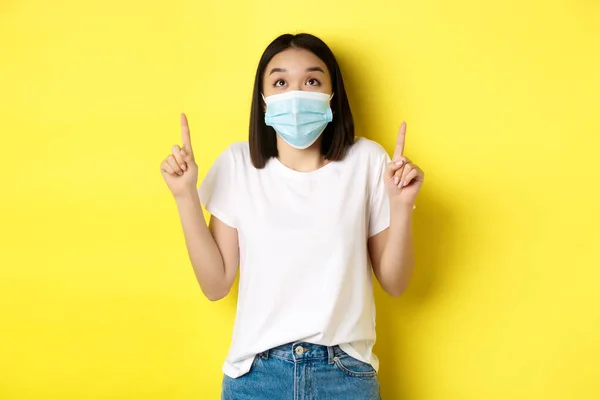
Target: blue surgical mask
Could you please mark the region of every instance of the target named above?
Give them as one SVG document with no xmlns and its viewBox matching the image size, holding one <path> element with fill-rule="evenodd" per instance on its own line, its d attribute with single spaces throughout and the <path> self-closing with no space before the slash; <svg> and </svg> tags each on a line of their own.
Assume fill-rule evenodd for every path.
<svg viewBox="0 0 600 400">
<path fill-rule="evenodd" d="M 332 121 L 333 115 L 330 106 L 330 101 L 333 96 L 325 93 L 296 90 L 274 95 L 263 98 L 266 104 L 265 123 L 273 128 L 281 138 L 291 146 L 297 149 L 305 149 L 309 147 L 318 139 L 325 129 L 328 123 Z"/>
</svg>

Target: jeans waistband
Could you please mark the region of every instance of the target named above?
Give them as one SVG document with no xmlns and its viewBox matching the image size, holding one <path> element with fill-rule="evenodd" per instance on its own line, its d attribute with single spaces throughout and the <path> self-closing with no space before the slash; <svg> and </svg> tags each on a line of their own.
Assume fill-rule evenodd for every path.
<svg viewBox="0 0 600 400">
<path fill-rule="evenodd" d="M 329 364 L 334 364 L 334 357 L 339 357 L 345 354 L 341 348 L 337 345 L 333 346 L 327 346 L 303 342 L 294 342 L 278 346 L 260 353 L 259 356 L 267 360 L 271 356 L 275 356 L 287 359 L 291 361 L 314 360 L 320 359 L 327 360 Z"/>
</svg>

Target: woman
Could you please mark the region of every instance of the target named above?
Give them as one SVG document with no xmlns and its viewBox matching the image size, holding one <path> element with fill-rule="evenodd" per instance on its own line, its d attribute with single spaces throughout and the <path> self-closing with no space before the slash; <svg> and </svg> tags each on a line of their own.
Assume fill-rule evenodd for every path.
<svg viewBox="0 0 600 400">
<path fill-rule="evenodd" d="M 233 144 L 220 155 L 197 190 L 198 175 L 186 117 L 181 118 L 183 147 L 173 146 L 172 153 L 161 164 L 162 174 L 177 203 L 190 260 L 203 293 L 211 300 L 221 299 L 230 291 L 240 265 L 238 306 L 230 350 L 223 367 L 222 399 L 289 399 L 362 400 L 379 399 L 378 361 L 372 350 L 375 340 L 375 314 L 371 270 L 389 295 L 399 296 L 407 286 L 413 269 L 412 212 L 424 175 L 416 165 L 402 155 L 406 124 L 401 125 L 393 162 L 379 144 L 363 138 L 355 139 L 353 121 L 340 70 L 335 58 L 325 43 L 310 34 L 286 35 L 277 38 L 267 47 L 258 65 L 252 99 L 249 141 Z M 201 204 L 211 213 L 208 228 L 203 218 Z"/>
</svg>

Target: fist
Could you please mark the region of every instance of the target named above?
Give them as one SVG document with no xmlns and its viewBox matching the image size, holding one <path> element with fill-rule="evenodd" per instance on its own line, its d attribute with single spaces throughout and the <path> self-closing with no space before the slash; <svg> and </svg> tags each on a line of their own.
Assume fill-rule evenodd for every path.
<svg viewBox="0 0 600 400">
<path fill-rule="evenodd" d="M 182 146 L 176 145 L 172 146 L 171 153 L 161 162 L 160 169 L 163 177 L 169 189 L 174 197 L 179 197 L 197 190 L 198 172 L 198 168 L 195 161 L 191 143 L 190 132 L 186 116 L 181 114 L 181 123 Z"/>
</svg>

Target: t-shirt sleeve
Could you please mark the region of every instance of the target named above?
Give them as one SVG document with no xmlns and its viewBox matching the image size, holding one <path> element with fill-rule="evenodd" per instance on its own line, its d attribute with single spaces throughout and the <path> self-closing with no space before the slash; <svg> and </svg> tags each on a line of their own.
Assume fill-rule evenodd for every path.
<svg viewBox="0 0 600 400">
<path fill-rule="evenodd" d="M 198 190 L 200 201 L 201 203 L 209 213 L 231 227 L 237 228 L 237 220 L 234 203 L 235 196 L 234 187 L 234 158 L 230 147 L 220 154 L 211 167 L 201 184 Z"/>
<path fill-rule="evenodd" d="M 390 226 L 390 211 L 389 198 L 386 189 L 384 179 L 386 166 L 391 160 L 385 149 L 381 148 L 381 152 L 374 159 L 371 169 L 372 173 L 371 178 L 371 191 L 369 201 L 369 221 L 368 236 L 369 238 L 381 232 Z"/>
</svg>

